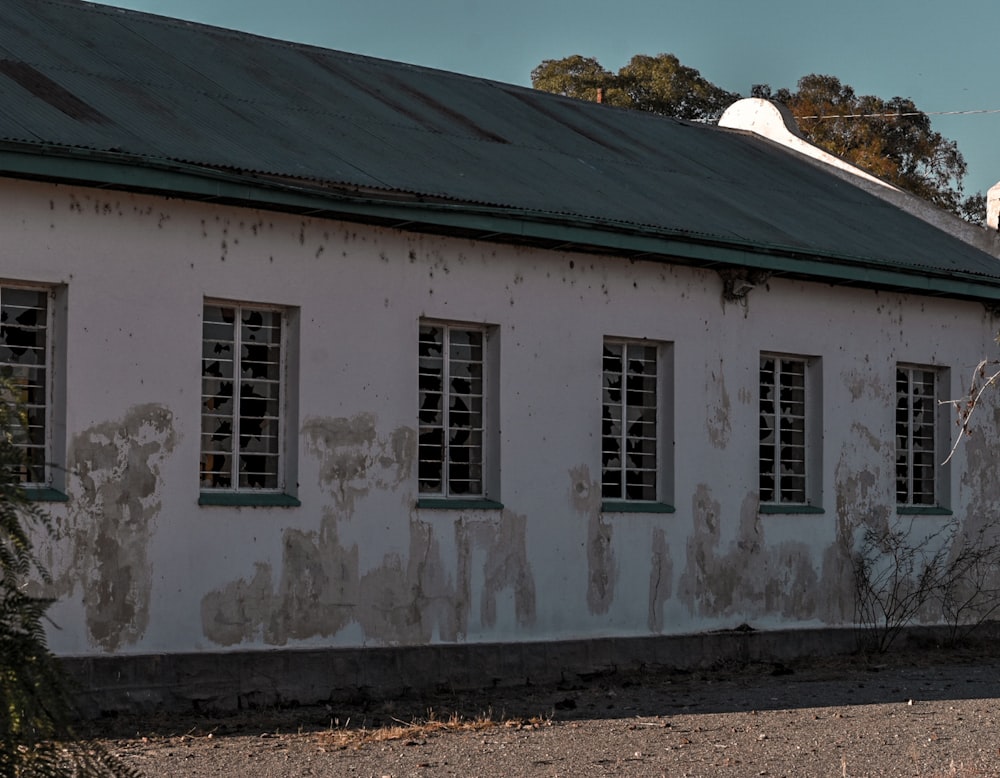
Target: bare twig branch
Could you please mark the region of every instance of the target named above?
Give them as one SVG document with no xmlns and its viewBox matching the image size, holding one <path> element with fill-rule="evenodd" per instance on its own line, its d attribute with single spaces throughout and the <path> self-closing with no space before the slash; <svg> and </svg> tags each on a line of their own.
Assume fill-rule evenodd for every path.
<svg viewBox="0 0 1000 778">
<path fill-rule="evenodd" d="M 971 418 L 986 390 L 995 385 L 1000 379 L 1000 369 L 987 376 L 986 372 L 987 366 L 1000 364 L 998 360 L 989 361 L 984 359 L 978 364 L 973 372 L 972 381 L 967 397 L 957 400 L 943 400 L 938 403 L 942 405 L 951 405 L 956 409 L 958 416 L 956 423 L 959 427 L 960 431 L 943 465 L 951 460 L 955 453 L 963 436 L 971 434 L 970 427 Z"/>
</svg>

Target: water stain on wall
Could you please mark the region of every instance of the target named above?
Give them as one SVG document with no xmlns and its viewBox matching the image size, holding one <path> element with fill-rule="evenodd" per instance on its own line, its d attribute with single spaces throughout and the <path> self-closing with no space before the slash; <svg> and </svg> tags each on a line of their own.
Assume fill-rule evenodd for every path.
<svg viewBox="0 0 1000 778">
<path fill-rule="evenodd" d="M 70 566 L 55 580 L 57 592 L 67 594 L 80 584 L 90 638 L 108 652 L 140 640 L 148 624 L 153 568 L 146 555 L 160 506 L 160 465 L 176 444 L 171 411 L 162 405 L 148 404 L 134 407 L 120 420 L 106 422 L 85 430 L 73 438 L 69 454 L 72 500 L 65 528 L 72 545 Z"/>
</svg>

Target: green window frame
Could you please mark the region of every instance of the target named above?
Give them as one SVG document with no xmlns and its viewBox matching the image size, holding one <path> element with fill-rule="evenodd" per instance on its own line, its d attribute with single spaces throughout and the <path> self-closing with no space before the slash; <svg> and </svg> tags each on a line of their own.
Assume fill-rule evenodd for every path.
<svg viewBox="0 0 1000 778">
<path fill-rule="evenodd" d="M 32 493 L 42 494 L 53 486 L 52 425 L 52 304 L 52 289 L 45 287 L 4 284 L 0 286 L 0 373 L 14 389 L 23 413 L 24 429 L 16 431 L 18 447 L 24 452 L 19 475 L 21 484 Z"/>
<path fill-rule="evenodd" d="M 287 444 L 285 437 L 288 420 L 287 351 L 289 326 L 287 310 L 281 307 L 206 300 L 203 310 L 201 414 L 201 436 L 199 478 L 203 504 L 227 504 L 233 501 L 224 496 L 260 496 L 264 504 L 272 504 L 274 499 L 266 496 L 286 493 L 288 481 L 286 472 Z"/>
</svg>

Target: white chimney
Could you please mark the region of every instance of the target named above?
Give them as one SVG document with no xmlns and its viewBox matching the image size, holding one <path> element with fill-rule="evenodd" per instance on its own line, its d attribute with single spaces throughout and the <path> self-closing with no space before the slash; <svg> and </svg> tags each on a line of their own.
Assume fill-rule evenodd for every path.
<svg viewBox="0 0 1000 778">
<path fill-rule="evenodd" d="M 993 230 L 1000 230 L 1000 183 L 997 183 L 987 191 L 986 200 L 986 227 Z"/>
</svg>

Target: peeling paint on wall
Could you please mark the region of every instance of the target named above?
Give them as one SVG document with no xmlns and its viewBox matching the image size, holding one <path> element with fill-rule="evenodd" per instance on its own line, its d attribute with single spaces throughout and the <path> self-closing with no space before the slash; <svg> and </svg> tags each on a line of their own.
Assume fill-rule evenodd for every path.
<svg viewBox="0 0 1000 778">
<path fill-rule="evenodd" d="M 371 413 L 361 413 L 349 418 L 310 418 L 304 422 L 303 431 L 308 448 L 320 461 L 319 483 L 332 494 L 339 509 L 353 513 L 355 499 L 366 495 L 373 489 L 395 489 L 411 475 L 417 447 L 415 430 L 408 427 L 398 427 L 387 437 L 380 437 L 377 431 L 377 417 Z"/>
<path fill-rule="evenodd" d="M 866 370 L 854 369 L 844 371 L 841 376 L 845 386 L 849 391 L 852 401 L 856 402 L 864 398 L 871 400 L 878 400 L 891 405 L 895 402 L 894 385 L 886 383 L 878 373 L 872 369 L 866 358 Z"/>
<path fill-rule="evenodd" d="M 720 503 L 713 498 L 708 484 L 699 484 L 692 498 L 694 526 L 688 544 L 686 566 L 679 579 L 679 598 L 693 614 L 716 617 L 737 616 L 742 619 L 780 613 L 785 617 L 806 620 L 815 617 L 818 606 L 817 574 L 807 542 L 786 541 L 772 546 L 767 544 L 756 493 L 749 493 L 743 499 L 735 536 L 725 551 L 721 550 L 724 523 Z"/>
<path fill-rule="evenodd" d="M 483 585 L 480 607 L 480 621 L 484 627 L 495 627 L 497 620 L 497 595 L 504 590 L 513 589 L 516 621 L 519 626 L 529 626 L 534 623 L 536 614 L 536 594 L 533 576 L 528 562 L 526 537 L 527 517 L 504 510 L 498 520 L 460 521 L 455 524 L 460 558 L 458 566 L 459 578 L 466 592 L 470 592 L 473 573 L 470 562 L 473 549 L 483 549 L 487 552 L 483 573 Z"/>
<path fill-rule="evenodd" d="M 728 444 L 731 433 L 731 401 L 726 386 L 721 359 L 718 370 L 718 375 L 713 371 L 706 386 L 705 398 L 716 401 L 707 407 L 706 422 L 710 443 L 717 449 L 725 449 Z"/>
<path fill-rule="evenodd" d="M 338 536 L 338 518 L 328 511 L 319 532 L 285 531 L 281 568 L 276 585 L 270 565 L 258 564 L 253 579 L 235 581 L 203 598 L 201 611 L 204 635 L 224 647 L 259 639 L 270 645 L 284 645 L 290 640 L 334 636 L 350 623 L 358 623 L 366 638 L 390 645 L 416 645 L 436 640 L 457 641 L 467 635 L 470 606 L 473 550 L 485 551 L 480 619 L 487 628 L 496 624 L 496 597 L 501 590 L 513 589 L 517 624 L 529 627 L 535 621 L 536 591 L 527 559 L 526 518 L 504 510 L 499 519 L 458 519 L 454 526 L 458 557 L 451 568 L 445 566 L 433 523 L 411 519 L 408 554 L 387 553 L 381 564 L 361 573 L 358 545 L 343 545 Z"/>
<path fill-rule="evenodd" d="M 853 545 L 853 528 L 862 525 L 874 528 L 885 528 L 888 524 L 890 507 L 895 505 L 895 496 L 887 482 L 883 482 L 881 469 L 883 442 L 862 424 L 856 422 L 851 425 L 851 448 L 845 447 L 842 451 L 835 469 L 835 500 L 838 523 L 838 535 L 847 540 L 849 534 Z"/>
<path fill-rule="evenodd" d="M 72 543 L 71 564 L 55 581 L 58 594 L 67 595 L 78 583 L 82 591 L 87 626 L 91 640 L 108 652 L 139 641 L 148 625 L 153 570 L 146 554 L 161 505 L 160 463 L 173 449 L 176 442 L 171 411 L 161 405 L 149 404 L 134 407 L 119 421 L 110 421 L 87 429 L 72 439 L 69 459 L 73 482 L 71 508 L 64 528 Z"/>
<path fill-rule="evenodd" d="M 613 528 L 604 518 L 601 508 L 601 484 L 591 479 L 588 466 L 582 465 L 570 470 L 570 502 L 576 512 L 587 518 L 587 533 L 586 548 L 588 567 L 587 603 L 591 614 L 606 614 L 612 605 L 618 573 L 612 541 Z"/>
<path fill-rule="evenodd" d="M 867 528 L 878 529 L 887 527 L 895 502 L 895 495 L 883 480 L 881 465 L 886 445 L 864 425 L 856 422 L 851 426 L 850 445 L 842 450 L 834 471 L 834 484 L 836 520 L 835 540 L 824 550 L 819 588 L 825 593 L 820 603 L 820 616 L 829 623 L 845 623 L 853 620 L 855 609 L 855 587 L 852 557 L 855 548 L 857 531 Z"/>
<path fill-rule="evenodd" d="M 527 557 L 526 518 L 508 511 L 482 518 L 460 517 L 453 522 L 455 559 L 446 565 L 438 535 L 443 523 L 409 518 L 409 545 L 405 553 L 387 552 L 379 564 L 362 571 L 358 544 L 342 542 L 340 528 L 353 514 L 356 500 L 375 490 L 396 490 L 410 477 L 416 452 L 416 436 L 411 428 L 399 427 L 387 436 L 378 434 L 376 415 L 365 412 L 350 418 L 312 418 L 302 426 L 308 449 L 319 459 L 319 484 L 331 494 L 335 504 L 325 509 L 319 531 L 284 530 L 281 566 L 276 573 L 269 564 L 258 563 L 253 578 L 236 580 L 202 598 L 203 634 L 215 643 L 227 646 L 258 640 L 271 645 L 285 645 L 288 641 L 333 636 L 350 624 L 358 624 L 366 639 L 393 645 L 415 645 L 435 640 L 456 641 L 467 635 L 473 578 L 482 574 L 480 618 L 486 628 L 497 623 L 497 595 L 504 590 L 513 590 L 517 624 L 528 626 L 535 622 L 535 588 Z M 471 568 L 480 551 L 486 553 L 481 573 Z"/>
<path fill-rule="evenodd" d="M 327 513 L 319 532 L 285 531 L 281 568 L 275 589 L 271 566 L 259 563 L 251 580 L 238 580 L 202 598 L 202 621 L 204 634 L 215 643 L 228 646 L 258 638 L 271 645 L 284 645 L 290 640 L 332 636 L 353 621 L 361 625 L 366 637 L 390 644 L 414 644 L 428 642 L 435 632 L 444 640 L 456 640 L 460 630 L 454 609 L 448 606 L 455 601 L 454 583 L 444 574 L 439 545 L 429 524 L 413 520 L 410 524 L 410 548 L 406 560 L 397 554 L 387 554 L 380 565 L 361 574 L 358 545 L 344 546 L 338 536 L 336 516 Z"/>
<path fill-rule="evenodd" d="M 720 539 L 720 520 L 721 504 L 711 498 L 711 491 L 707 484 L 698 484 L 692 499 L 693 527 L 687 545 L 687 563 L 679 582 L 679 596 L 693 614 L 697 611 L 702 600 L 711 585 Z"/>
<path fill-rule="evenodd" d="M 965 456 L 961 480 L 962 488 L 969 490 L 971 497 L 963 514 L 954 516 L 961 524 L 953 547 L 952 558 L 956 555 L 955 549 L 962 548 L 964 544 L 984 548 L 1000 541 L 1000 471 L 997 467 L 997 444 L 996 431 L 1000 424 L 1000 409 L 996 408 L 997 394 L 982 395 L 976 413 L 980 415 L 971 434 L 963 437 L 960 445 Z M 960 601 L 973 602 L 978 592 L 996 590 L 1000 585 L 1000 572 L 983 566 L 970 577 L 956 594 Z M 976 612 L 978 605 L 969 608 L 969 614 L 975 619 L 994 604 L 990 602 L 982 611 Z"/>
<path fill-rule="evenodd" d="M 1000 427 L 999 395 L 987 393 L 981 396 L 977 410 L 978 418 L 974 420 L 971 434 L 964 436 L 960 445 L 964 448 L 965 467 L 961 477 L 962 488 L 969 491 L 970 497 L 963 528 L 968 534 L 978 532 L 984 525 L 1000 516 L 1000 470 L 997 466 L 997 454 L 998 442 L 994 434 Z M 956 461 L 962 461 L 960 456 Z"/>
<path fill-rule="evenodd" d="M 658 633 L 663 631 L 663 605 L 670 599 L 672 592 L 672 583 L 673 567 L 665 532 L 661 527 L 653 528 L 651 556 L 651 567 L 649 583 L 649 604 L 648 627 L 651 632 Z"/>
<path fill-rule="evenodd" d="M 220 591 L 211 593 L 202 599 L 201 612 L 205 635 L 218 645 L 229 646 L 252 640 L 262 629 L 262 614 L 270 614 L 274 609 L 274 598 L 272 592 L 272 570 L 269 564 L 257 563 L 255 575 L 248 581 L 243 579 L 230 583 Z"/>
</svg>

